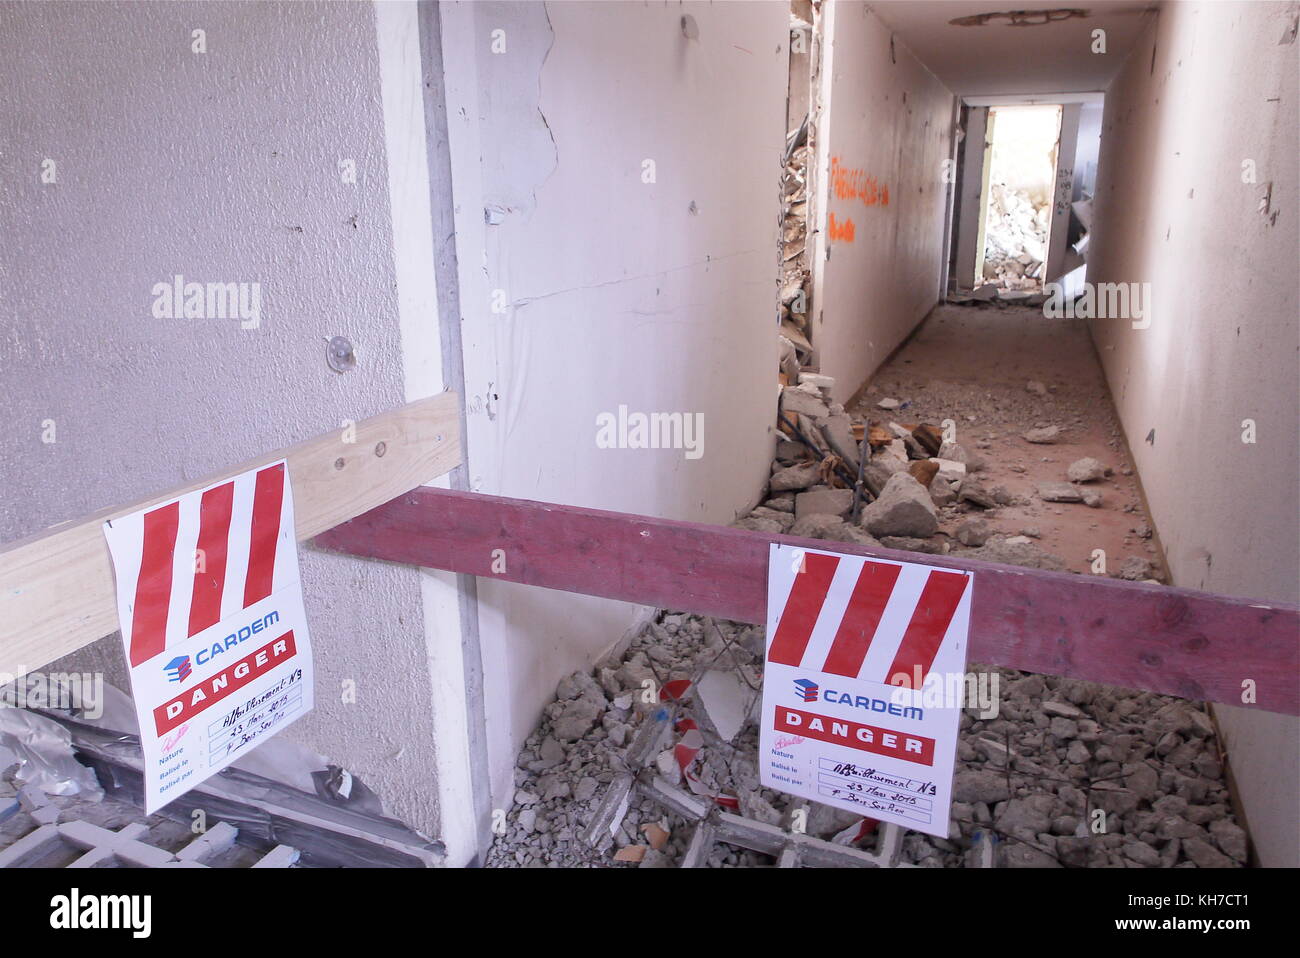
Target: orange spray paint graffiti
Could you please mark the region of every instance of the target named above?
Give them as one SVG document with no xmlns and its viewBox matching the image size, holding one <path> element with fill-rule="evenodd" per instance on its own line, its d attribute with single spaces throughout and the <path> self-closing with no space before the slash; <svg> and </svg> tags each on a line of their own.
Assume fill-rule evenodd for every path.
<svg viewBox="0 0 1300 958">
<path fill-rule="evenodd" d="M 837 219 L 834 213 L 830 213 L 828 219 L 828 229 L 829 237 L 832 242 L 838 242 L 853 243 L 855 236 L 855 224 L 851 218 Z"/>
<path fill-rule="evenodd" d="M 837 199 L 860 199 L 866 206 L 889 206 L 889 187 L 878 182 L 876 177 L 867 175 L 864 170 L 843 165 L 837 157 L 832 157 L 831 168 L 831 190 Z"/>
</svg>

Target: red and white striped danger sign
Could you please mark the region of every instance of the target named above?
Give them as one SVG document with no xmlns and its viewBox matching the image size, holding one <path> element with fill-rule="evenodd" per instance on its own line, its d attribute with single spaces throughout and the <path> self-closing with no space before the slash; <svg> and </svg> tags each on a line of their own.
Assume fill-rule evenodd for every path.
<svg viewBox="0 0 1300 958">
<path fill-rule="evenodd" d="M 778 627 L 769 647 L 768 661 L 909 688 L 921 688 L 970 582 L 969 574 L 906 564 L 887 563 L 857 557 L 808 552 L 796 558 L 802 563 L 780 608 Z"/>
<path fill-rule="evenodd" d="M 286 471 L 283 462 L 229 480 L 205 491 L 111 523 L 114 534 L 114 557 L 118 575 L 135 581 L 134 594 L 122 626 L 132 668 L 272 594 L 284 579 L 294 542 L 292 525 L 285 525 Z"/>
<path fill-rule="evenodd" d="M 144 758 L 146 810 L 151 813 L 242 756 L 310 710 L 313 704 L 311 650 L 299 579 L 292 493 L 286 463 L 281 460 L 103 524 L 115 571 L 118 610 Z"/>
<path fill-rule="evenodd" d="M 941 836 L 948 834 L 952 773 L 961 707 L 974 575 L 915 563 L 870 559 L 772 543 L 768 571 L 767 649 L 760 723 L 760 780 L 764 785 L 865 816 Z M 952 679 L 961 684 L 954 696 Z"/>
</svg>

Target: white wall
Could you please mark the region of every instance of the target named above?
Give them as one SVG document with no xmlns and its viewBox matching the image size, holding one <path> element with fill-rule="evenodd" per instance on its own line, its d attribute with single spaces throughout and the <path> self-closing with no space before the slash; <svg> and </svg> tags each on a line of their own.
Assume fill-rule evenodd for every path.
<svg viewBox="0 0 1300 958">
<path fill-rule="evenodd" d="M 402 403 L 405 394 L 374 15 L 370 4 L 269 4 L 5 3 L 0 8 L 0 143 L 0 237 L 0 342 L 5 368 L 0 384 L 0 539 L 11 540 L 109 505 L 129 502 Z M 316 710 L 284 733 L 354 771 L 381 794 L 393 812 L 431 835 L 439 831 L 430 681 L 418 571 L 303 551 L 300 559 L 317 668 Z M 244 331 L 237 320 L 159 320 L 151 316 L 151 286 L 178 273 L 198 281 L 259 282 L 263 296 L 260 328 Z M 106 670 L 109 680 L 127 689 L 120 640 L 113 635 L 76 655 L 77 668 Z M 326 368 L 324 338 L 349 335 L 358 350 L 358 368 L 342 376 Z M 38 174 L 46 157 L 57 163 L 57 183 L 43 185 Z M 339 159 L 356 160 L 357 184 L 343 183 Z M 191 52 L 193 29 L 206 30 L 207 53 Z M 342 704 L 341 683 L 357 682 L 357 703 Z M 42 420 L 55 420 L 57 442 L 42 444 Z"/>
<path fill-rule="evenodd" d="M 1136 330 L 1124 321 L 1095 321 L 1092 330 L 1177 585 L 1245 596 L 1295 602 L 1300 564 L 1300 517 L 1297 506 L 1300 369 L 1297 359 L 1297 177 L 1296 44 L 1278 45 L 1294 14 L 1294 3 L 1167 3 L 1107 92 L 1088 279 L 1097 282 L 1151 282 L 1151 328 Z M 1261 860 L 1268 865 L 1300 865 L 1296 797 L 1300 790 L 1300 724 L 1291 718 L 1239 709 L 1218 709 L 1235 777 Z M 1258 442 L 1244 445 L 1242 422 L 1256 422 Z M 1258 183 L 1243 182 L 1244 162 L 1253 161 Z M 1259 212 L 1269 182 L 1273 187 L 1268 215 Z M 1154 444 L 1143 440 L 1154 429 Z"/>
<path fill-rule="evenodd" d="M 834 397 L 842 402 L 855 392 L 925 316 L 940 296 L 945 253 L 944 234 L 948 187 L 943 178 L 943 161 L 949 157 L 953 94 L 895 38 L 891 58 L 891 33 L 863 2 L 831 0 L 826 8 L 826 42 L 823 65 L 823 105 L 818 152 L 819 173 L 818 232 L 814 255 L 823 272 L 814 289 L 814 344 L 822 372 L 836 378 Z M 831 160 L 888 189 L 888 205 L 836 197 L 831 179 Z M 827 227 L 830 216 L 853 222 L 853 241 L 831 239 Z"/>
<path fill-rule="evenodd" d="M 443 5 L 443 21 L 467 386 L 470 481 L 475 491 L 722 524 L 757 498 L 767 474 L 775 406 L 778 184 L 785 118 L 788 7 L 782 4 L 477 3 Z M 589 664 L 637 622 L 639 610 L 627 605 L 479 580 L 480 620 L 486 672 L 487 717 L 495 801 L 508 803 L 513 762 L 562 675 Z M 633 411 L 703 413 L 704 455 L 692 461 L 681 450 L 597 449 L 596 416 L 624 405 Z M 682 15 L 694 17 L 698 38 L 683 37 Z M 655 163 L 655 183 L 642 182 L 645 159 Z M 498 208 L 501 222 L 486 226 L 484 208 Z M 495 289 L 509 307 L 492 312 Z"/>
</svg>

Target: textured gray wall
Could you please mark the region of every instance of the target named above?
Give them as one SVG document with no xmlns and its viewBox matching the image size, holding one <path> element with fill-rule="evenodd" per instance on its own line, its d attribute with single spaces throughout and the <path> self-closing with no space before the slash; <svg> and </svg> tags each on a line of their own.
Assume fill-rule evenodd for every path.
<svg viewBox="0 0 1300 958">
<path fill-rule="evenodd" d="M 109 505 L 128 502 L 402 403 L 403 390 L 374 17 L 370 4 L 5 3 L 0 12 L 0 349 L 1 357 L 0 540 L 8 541 Z M 317 708 L 285 733 L 353 770 L 381 793 L 393 811 L 430 834 L 437 832 L 429 679 L 416 571 L 303 552 L 301 565 L 317 665 Z M 258 282 L 262 293 L 261 326 L 245 330 L 236 319 L 155 319 L 151 288 L 178 273 L 197 281 Z M 114 635 L 77 655 L 82 666 L 103 668 L 125 689 L 120 640 Z M 346 333 L 357 346 L 358 368 L 340 376 L 324 364 L 324 339 Z M 357 682 L 357 704 L 342 704 L 340 687 L 347 678 Z M 357 184 L 342 182 L 339 159 L 355 159 Z M 207 53 L 191 52 L 191 31 L 206 31 Z M 41 183 L 42 162 L 57 163 L 57 183 Z M 42 443 L 42 421 L 53 419 L 57 442 Z"/>
</svg>

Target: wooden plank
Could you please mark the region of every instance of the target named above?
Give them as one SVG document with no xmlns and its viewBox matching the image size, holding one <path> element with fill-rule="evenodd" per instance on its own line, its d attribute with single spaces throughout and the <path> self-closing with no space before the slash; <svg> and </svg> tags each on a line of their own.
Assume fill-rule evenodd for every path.
<svg viewBox="0 0 1300 958">
<path fill-rule="evenodd" d="M 0 547 L 0 672 L 19 676 L 117 630 L 118 618 L 110 557 L 101 523 L 283 458 L 287 460 L 294 498 L 297 539 L 304 540 L 454 469 L 460 460 L 458 396 L 447 393 L 412 403 L 355 424 L 355 431 L 335 430 L 167 492 L 97 514 Z"/>
<path fill-rule="evenodd" d="M 1254 682 L 1258 709 L 1300 715 L 1300 618 L 1296 606 L 1247 600 L 1184 589 L 859 546 L 461 492 L 421 488 L 317 537 L 319 546 L 346 553 L 756 623 L 765 621 L 768 544 L 773 541 L 856 555 L 914 562 L 976 572 L 969 661 L 1159 692 L 1190 699 L 1242 705 L 1243 681 Z M 496 555 L 504 560 L 504 571 L 492 571 Z"/>
</svg>

